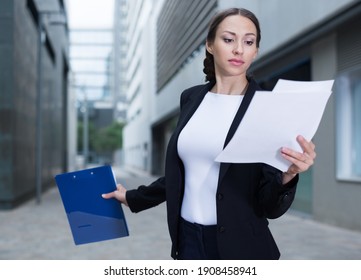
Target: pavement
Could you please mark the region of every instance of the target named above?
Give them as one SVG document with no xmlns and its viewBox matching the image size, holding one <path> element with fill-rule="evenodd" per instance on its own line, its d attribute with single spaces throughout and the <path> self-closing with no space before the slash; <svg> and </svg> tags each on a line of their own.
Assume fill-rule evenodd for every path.
<svg viewBox="0 0 361 280">
<path fill-rule="evenodd" d="M 166 221 L 166 211 L 164 203 L 156 207 L 137 214 L 131 213 L 128 208 L 123 206 L 130 233 L 128 237 L 81 245 L 74 245 L 69 226 L 57 187 L 53 186 L 42 195 L 41 203 L 37 203 L 35 199 L 29 201 L 14 209 L 0 211 L 0 260 L 138 260 L 170 260 L 170 241 Z M 270 228 L 279 247 L 282 255 L 280 260 L 361 260 L 361 232 L 346 229 L 320 223 L 307 216 L 290 210 L 277 220 L 270 220 Z M 112 167 L 118 179 L 117 180 L 128 188 L 132 188 L 151 182 L 156 178 L 136 169 Z"/>
</svg>

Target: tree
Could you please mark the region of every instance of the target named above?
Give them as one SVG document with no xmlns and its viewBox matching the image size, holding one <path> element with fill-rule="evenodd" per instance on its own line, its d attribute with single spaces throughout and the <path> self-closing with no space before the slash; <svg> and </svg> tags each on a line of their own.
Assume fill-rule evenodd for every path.
<svg viewBox="0 0 361 280">
<path fill-rule="evenodd" d="M 122 148 L 123 142 L 122 135 L 124 124 L 122 123 L 114 122 L 110 125 L 101 129 L 96 129 L 93 122 L 89 122 L 88 130 L 89 150 L 89 161 L 91 162 L 94 160 L 101 158 L 107 162 L 111 162 L 112 155 L 115 150 Z M 83 123 L 78 121 L 78 151 L 82 153 L 83 147 Z"/>
<path fill-rule="evenodd" d="M 84 128 L 83 123 L 82 121 L 78 121 L 77 130 L 77 148 L 79 152 L 82 152 L 83 150 L 83 132 Z M 94 139 L 96 136 L 97 132 L 93 123 L 89 121 L 88 126 L 88 138 L 89 144 L 88 142 L 89 147 L 89 150 L 94 150 Z"/>
<path fill-rule="evenodd" d="M 98 130 L 95 136 L 94 143 L 94 150 L 98 153 L 111 153 L 118 149 L 122 148 L 123 141 L 122 137 L 122 133 L 124 125 L 124 124 L 116 122 L 113 122 L 112 124 L 102 129 Z"/>
</svg>

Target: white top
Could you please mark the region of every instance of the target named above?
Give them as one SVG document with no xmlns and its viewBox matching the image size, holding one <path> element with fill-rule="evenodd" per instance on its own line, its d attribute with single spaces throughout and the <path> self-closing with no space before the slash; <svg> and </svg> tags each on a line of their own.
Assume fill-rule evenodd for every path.
<svg viewBox="0 0 361 280">
<path fill-rule="evenodd" d="M 221 163 L 213 161 L 223 149 L 224 142 L 232 122 L 243 98 L 243 95 L 233 95 L 217 94 L 208 92 L 194 114 L 180 133 L 178 141 L 178 153 L 183 162 L 185 170 L 185 190 L 181 212 L 181 216 L 187 221 L 204 225 L 213 225 L 217 224 L 216 209 L 216 195 L 220 164 Z"/>
</svg>

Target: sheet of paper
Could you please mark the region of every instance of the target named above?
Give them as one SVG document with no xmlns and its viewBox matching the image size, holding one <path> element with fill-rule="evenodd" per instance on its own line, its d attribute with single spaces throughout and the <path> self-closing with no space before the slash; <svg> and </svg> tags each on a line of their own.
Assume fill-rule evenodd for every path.
<svg viewBox="0 0 361 280">
<path fill-rule="evenodd" d="M 250 163 L 261 162 L 266 163 L 275 167 L 282 171 L 286 171 L 289 167 L 291 163 L 283 158 L 280 153 L 280 147 L 287 147 L 302 152 L 302 150 L 296 139 L 297 135 L 303 135 L 306 139 L 311 140 L 316 132 L 322 117 L 325 108 L 332 91 L 333 80 L 320 82 L 303 82 L 280 80 L 272 92 L 266 91 L 262 91 L 256 92 L 249 107 L 234 136 L 225 148 L 218 156 L 215 160 L 219 162 L 244 163 Z"/>
<path fill-rule="evenodd" d="M 318 81 L 296 81 L 280 79 L 275 86 L 273 90 L 273 92 L 290 92 L 288 93 L 295 92 L 327 92 L 331 93 L 332 88 L 333 86 L 334 80 Z"/>
</svg>

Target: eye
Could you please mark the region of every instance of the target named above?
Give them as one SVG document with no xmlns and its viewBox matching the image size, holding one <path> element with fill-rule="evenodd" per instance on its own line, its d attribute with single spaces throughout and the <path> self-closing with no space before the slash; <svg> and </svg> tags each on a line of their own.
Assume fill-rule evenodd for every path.
<svg viewBox="0 0 361 280">
<path fill-rule="evenodd" d="M 245 40 L 244 43 L 249 46 L 252 46 L 254 44 L 254 40 Z"/>
<path fill-rule="evenodd" d="M 233 39 L 229 38 L 223 38 L 224 42 L 226 43 L 230 43 L 234 41 Z"/>
</svg>

